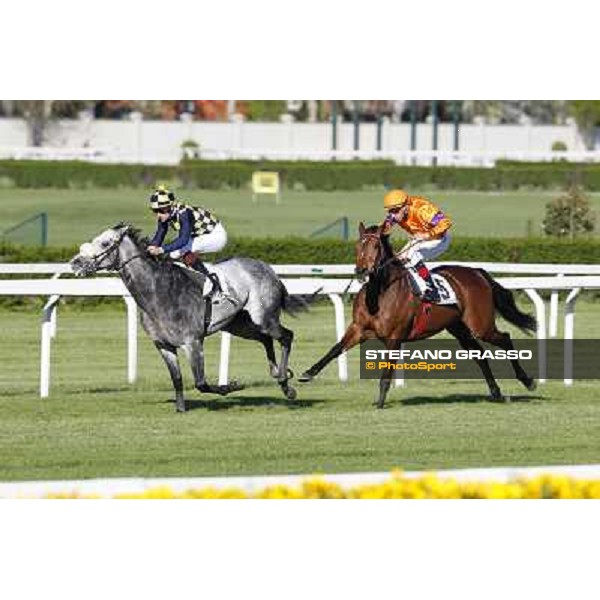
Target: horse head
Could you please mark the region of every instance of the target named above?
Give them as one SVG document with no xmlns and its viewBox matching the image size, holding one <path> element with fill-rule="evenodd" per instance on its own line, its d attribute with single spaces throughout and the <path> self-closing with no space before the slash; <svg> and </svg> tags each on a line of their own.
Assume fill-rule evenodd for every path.
<svg viewBox="0 0 600 600">
<path fill-rule="evenodd" d="M 360 280 L 364 280 L 367 276 L 372 274 L 379 266 L 383 260 L 391 256 L 392 252 L 387 236 L 383 235 L 384 224 L 365 227 L 361 221 L 359 227 L 359 238 L 355 247 L 355 271 Z"/>
<path fill-rule="evenodd" d="M 107 229 L 97 236 L 90 242 L 86 242 L 80 246 L 79 253 L 72 258 L 70 262 L 71 269 L 76 276 L 88 276 L 93 274 L 100 270 L 114 271 L 119 269 L 121 265 L 121 261 L 119 253 L 119 249 L 124 238 L 130 230 L 131 226 L 124 223 L 120 223 L 111 228 Z"/>
</svg>

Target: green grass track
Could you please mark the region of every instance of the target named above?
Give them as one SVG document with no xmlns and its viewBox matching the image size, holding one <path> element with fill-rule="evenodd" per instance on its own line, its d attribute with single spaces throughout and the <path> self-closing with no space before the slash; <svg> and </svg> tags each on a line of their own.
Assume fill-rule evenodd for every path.
<svg viewBox="0 0 600 600">
<path fill-rule="evenodd" d="M 193 409 L 184 415 L 175 413 L 167 370 L 143 332 L 139 333 L 139 377 L 133 386 L 126 383 L 126 332 L 125 309 L 118 306 L 82 307 L 65 306 L 59 308 L 57 337 L 53 343 L 51 395 L 44 401 L 38 397 L 40 322 L 38 310 L 0 308 L 0 480 L 27 480 L 138 476 L 193 476 L 364 471 L 386 471 L 398 466 L 408 470 L 515 465 L 600 463 L 600 388 L 597 382 L 578 382 L 566 389 L 561 382 L 549 382 L 531 394 L 514 381 L 500 381 L 504 393 L 514 396 L 510 404 L 489 403 L 484 381 L 458 382 L 410 381 L 405 389 L 391 389 L 387 410 L 378 411 L 370 405 L 377 392 L 377 382 L 357 379 L 358 350 L 350 354 L 350 383 L 339 384 L 335 363 L 310 385 L 295 384 L 299 393 L 297 403 L 287 403 L 267 372 L 262 346 L 234 338 L 230 373 L 249 387 L 226 398 L 202 396 L 192 388 L 188 363 L 183 364 L 187 393 Z M 297 375 L 329 349 L 335 338 L 332 306 L 324 303 L 296 319 L 286 319 L 297 335 L 291 365 Z M 577 308 L 576 327 L 578 336 L 600 336 L 597 303 L 581 300 Z M 216 379 L 219 341 L 217 336 L 207 343 L 208 374 Z"/>
</svg>

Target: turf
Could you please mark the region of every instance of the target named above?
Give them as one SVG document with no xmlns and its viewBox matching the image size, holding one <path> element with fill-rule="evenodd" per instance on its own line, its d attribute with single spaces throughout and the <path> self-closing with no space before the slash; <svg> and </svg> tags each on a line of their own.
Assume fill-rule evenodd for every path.
<svg viewBox="0 0 600 600">
<path fill-rule="evenodd" d="M 235 338 L 232 345 L 231 374 L 247 384 L 247 389 L 225 398 L 202 396 L 193 389 L 187 363 L 183 367 L 192 411 L 176 415 L 166 368 L 144 334 L 140 332 L 139 378 L 133 387 L 126 383 L 125 310 L 114 306 L 76 308 L 67 304 L 59 309 L 57 338 L 53 342 L 52 386 L 50 398 L 42 401 L 38 396 L 40 321 L 36 311 L 0 308 L 1 341 L 0 350 L 0 480 L 18 480 L 134 476 L 184 476 L 365 471 L 385 471 L 393 468 L 432 469 L 502 465 L 570 464 L 597 463 L 600 456 L 600 406 L 597 382 L 578 382 L 570 389 L 557 382 L 546 383 L 531 394 L 512 381 L 500 382 L 504 392 L 513 398 L 505 405 L 488 401 L 484 382 L 409 382 L 406 388 L 391 390 L 387 410 L 379 411 L 370 405 L 377 392 L 377 382 L 357 379 L 357 350 L 350 354 L 350 382 L 339 384 L 336 364 L 331 365 L 310 385 L 297 384 L 298 402 L 288 403 L 268 376 L 261 346 Z M 327 304 L 319 304 L 308 314 L 286 322 L 297 332 L 291 367 L 298 374 L 322 355 L 334 341 L 333 309 Z M 580 337 L 600 336 L 596 303 L 581 300 L 577 306 L 576 330 Z M 208 371 L 214 381 L 217 371 L 218 339 L 207 341 Z"/>
<path fill-rule="evenodd" d="M 212 208 L 225 224 L 230 235 L 259 237 L 292 235 L 307 236 L 319 228 L 343 216 L 348 217 L 353 230 L 360 220 L 372 223 L 382 220 L 382 202 L 383 190 L 352 192 L 313 192 L 285 191 L 281 205 L 275 206 L 272 199 L 263 198 L 253 205 L 250 192 L 246 190 L 226 191 L 195 191 L 181 195 L 193 203 Z M 148 191 L 127 189 L 105 190 L 55 190 L 0 189 L 0 231 L 8 228 L 39 212 L 46 211 L 49 217 L 49 244 L 55 246 L 78 244 L 121 220 L 128 220 L 150 232 L 154 230 L 154 219 L 146 208 Z M 427 194 L 452 216 L 455 223 L 453 231 L 456 235 L 473 236 L 523 237 L 527 234 L 540 235 L 546 203 L 557 197 L 561 192 L 540 191 L 488 193 L 480 192 L 432 191 L 415 189 L 410 191 Z M 594 210 L 600 209 L 600 194 L 590 194 Z"/>
</svg>

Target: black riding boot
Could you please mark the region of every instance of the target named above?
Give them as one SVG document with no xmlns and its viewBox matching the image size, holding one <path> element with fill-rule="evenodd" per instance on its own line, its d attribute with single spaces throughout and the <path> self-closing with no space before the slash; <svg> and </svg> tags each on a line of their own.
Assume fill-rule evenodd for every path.
<svg viewBox="0 0 600 600">
<path fill-rule="evenodd" d="M 424 263 L 421 261 L 415 265 L 415 270 L 420 277 L 426 282 L 428 289 L 424 292 L 423 296 L 423 300 L 434 303 L 438 303 L 440 300 L 440 296 L 436 286 L 433 280 L 431 273 Z"/>
<path fill-rule="evenodd" d="M 211 293 L 218 292 L 223 293 L 219 280 L 217 275 L 209 272 L 204 263 L 197 257 L 194 262 L 189 265 L 192 268 L 198 271 L 203 274 L 210 279 L 213 285 L 213 289 Z"/>
</svg>

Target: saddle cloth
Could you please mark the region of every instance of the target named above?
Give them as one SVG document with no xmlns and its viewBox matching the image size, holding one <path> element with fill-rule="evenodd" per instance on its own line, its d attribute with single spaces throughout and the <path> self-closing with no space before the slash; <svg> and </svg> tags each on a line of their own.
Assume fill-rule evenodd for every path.
<svg viewBox="0 0 600 600">
<path fill-rule="evenodd" d="M 441 275 L 436 273 L 432 273 L 432 278 L 435 284 L 440 296 L 440 300 L 437 304 L 443 305 L 458 304 L 458 300 L 454 291 L 452 287 L 445 278 Z"/>
</svg>

